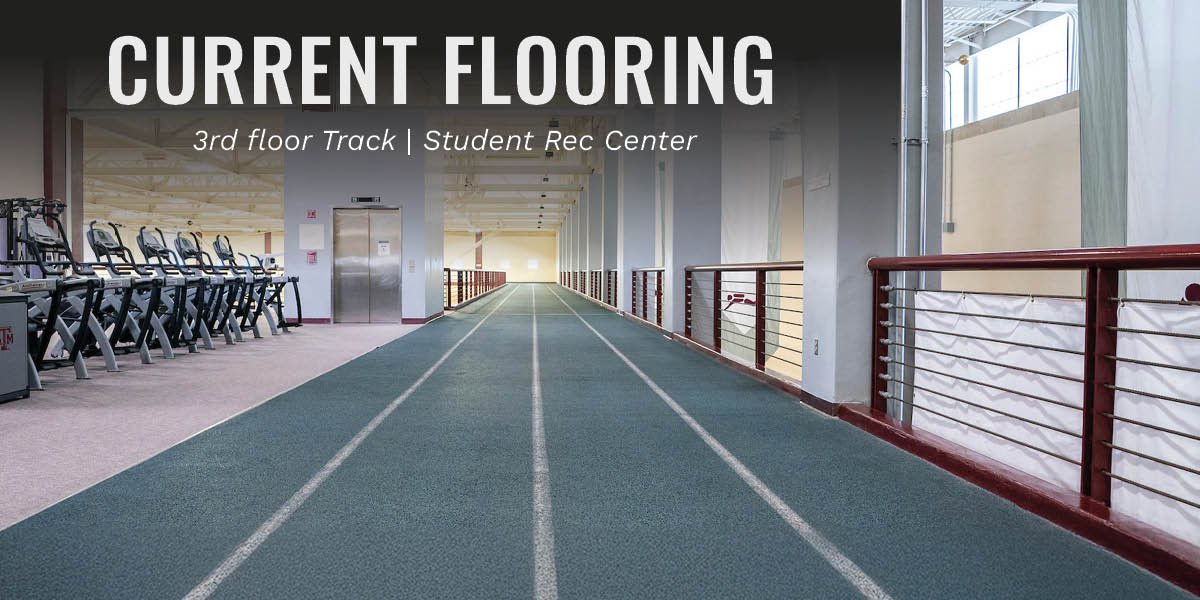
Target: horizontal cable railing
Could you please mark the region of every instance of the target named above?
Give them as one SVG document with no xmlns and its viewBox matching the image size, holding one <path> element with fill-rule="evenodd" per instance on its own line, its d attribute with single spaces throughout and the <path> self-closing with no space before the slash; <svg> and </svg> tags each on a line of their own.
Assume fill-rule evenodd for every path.
<svg viewBox="0 0 1200 600">
<path fill-rule="evenodd" d="M 689 339 L 706 346 L 719 353 L 741 359 L 760 371 L 767 371 L 800 381 L 803 362 L 803 261 L 688 266 L 684 270 L 684 335 Z"/>
<path fill-rule="evenodd" d="M 444 309 L 452 309 L 479 296 L 487 293 L 505 284 L 506 280 L 506 272 L 470 269 L 455 269 L 445 268 L 443 279 L 443 301 Z"/>
<path fill-rule="evenodd" d="M 1193 391 L 1200 382 L 1200 285 L 1186 283 L 1190 275 L 1178 271 L 1200 269 L 1200 244 L 995 253 L 870 259 L 874 288 L 873 313 L 872 407 L 1046 480 L 1065 486 L 1196 544 L 1200 542 L 1200 399 Z M 1009 279 L 993 275 L 983 278 L 973 271 L 1060 272 L 1054 290 L 1041 275 Z M 1017 281 L 1030 289 L 991 291 L 1001 281 Z M 1062 293 L 1067 288 L 1082 284 L 1083 294 Z M 968 291 L 967 280 L 979 291 Z"/>
<path fill-rule="evenodd" d="M 609 269 L 604 272 L 604 294 L 603 301 L 610 306 L 616 307 L 618 303 L 619 283 L 620 274 L 618 269 Z"/>
<path fill-rule="evenodd" d="M 662 328 L 663 282 L 664 267 L 647 267 L 645 268 L 636 268 L 631 270 L 631 314 L 655 325 Z"/>
<path fill-rule="evenodd" d="M 603 277 L 604 271 L 600 269 L 593 269 L 588 271 L 587 292 L 587 296 L 595 300 L 602 302 L 604 301 L 603 294 Z"/>
</svg>

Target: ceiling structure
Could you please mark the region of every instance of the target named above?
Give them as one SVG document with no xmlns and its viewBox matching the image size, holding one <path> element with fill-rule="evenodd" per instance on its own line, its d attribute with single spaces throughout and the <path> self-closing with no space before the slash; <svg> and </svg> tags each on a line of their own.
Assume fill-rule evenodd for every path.
<svg viewBox="0 0 1200 600">
<path fill-rule="evenodd" d="M 545 152 L 544 139 L 550 129 L 556 129 L 565 134 L 597 133 L 603 122 L 593 117 L 511 116 L 474 116 L 457 114 L 436 120 L 435 128 L 467 135 L 483 134 L 518 135 L 532 132 L 532 150 L 444 152 L 444 189 L 446 196 L 445 230 L 450 231 L 556 231 L 584 188 L 587 179 L 597 168 L 595 155 L 578 151 Z"/>
<path fill-rule="evenodd" d="M 1027 13 L 1064 13 L 1077 11 L 1078 7 L 1076 0 L 1055 1 L 1041 0 L 943 0 L 943 33 L 944 47 L 949 48 L 957 44 L 962 44 L 977 50 L 982 46 L 974 39 L 993 29 L 1007 23 L 1013 23 L 1028 27 L 1035 24 Z"/>
<path fill-rule="evenodd" d="M 283 117 L 264 115 L 219 117 L 98 118 L 85 121 L 83 147 L 83 181 L 85 218 L 115 222 L 130 226 L 152 225 L 174 230 L 185 229 L 243 232 L 267 232 L 283 230 L 283 152 L 198 151 L 193 148 L 197 130 L 231 131 L 236 127 L 246 132 L 255 127 L 281 130 Z"/>
<path fill-rule="evenodd" d="M 170 231 L 275 232 L 283 231 L 283 204 L 284 152 L 278 151 L 247 152 L 243 142 L 240 150 L 195 150 L 198 130 L 228 132 L 237 129 L 244 135 L 258 127 L 277 133 L 285 126 L 283 113 L 264 111 L 232 114 L 205 113 L 147 117 L 139 116 L 96 115 L 84 119 L 83 176 L 85 218 L 120 223 L 134 228 L 150 224 Z M 432 119 L 431 127 L 465 136 L 483 133 L 518 136 L 532 131 L 532 151 L 447 151 L 436 153 L 442 165 L 446 231 L 556 231 L 584 188 L 587 177 L 596 171 L 598 155 L 579 151 L 547 152 L 542 147 L 547 130 L 556 129 L 565 134 L 598 133 L 604 120 L 588 116 L 471 115 L 456 112 Z"/>
</svg>

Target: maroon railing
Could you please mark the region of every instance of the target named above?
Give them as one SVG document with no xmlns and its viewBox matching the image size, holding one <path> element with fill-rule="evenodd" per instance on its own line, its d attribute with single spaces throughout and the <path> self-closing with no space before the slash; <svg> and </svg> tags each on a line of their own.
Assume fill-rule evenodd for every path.
<svg viewBox="0 0 1200 600">
<path fill-rule="evenodd" d="M 634 268 L 631 273 L 631 314 L 662 328 L 663 273 L 665 269 L 661 267 Z"/>
<path fill-rule="evenodd" d="M 602 301 L 610 306 L 617 307 L 618 294 L 619 272 L 616 268 L 603 271 L 603 284 Z"/>
<path fill-rule="evenodd" d="M 754 368 L 760 371 L 771 369 L 798 379 L 797 369 L 802 368 L 802 347 L 803 281 L 784 281 L 784 278 L 800 279 L 804 266 L 803 262 L 755 263 L 690 266 L 684 268 L 684 336 L 719 353 L 726 350 L 751 354 Z"/>
<path fill-rule="evenodd" d="M 502 271 L 470 270 L 445 268 L 443 280 L 444 300 L 444 309 L 452 309 L 479 296 L 490 292 L 506 284 L 506 272 Z"/>
<path fill-rule="evenodd" d="M 1124 304 L 1168 304 L 1198 307 L 1188 320 L 1200 319 L 1200 286 L 1192 284 L 1172 298 L 1126 298 L 1120 296 L 1122 270 L 1200 269 L 1200 245 L 1159 246 L 1012 252 L 870 259 L 867 264 L 873 276 L 871 406 L 886 413 L 890 405 L 925 411 L 987 434 L 988 438 L 1021 451 L 1028 449 L 1080 467 L 1079 492 L 1110 506 L 1114 479 L 1198 510 L 1200 502 L 1112 471 L 1114 451 L 1189 475 L 1200 474 L 1200 459 L 1183 465 L 1142 445 L 1135 449 L 1114 440 L 1114 422 L 1127 424 L 1148 435 L 1164 435 L 1169 443 L 1200 441 L 1196 434 L 1116 409 L 1118 394 L 1127 395 L 1134 408 L 1143 402 L 1164 403 L 1154 408 L 1165 412 L 1170 406 L 1200 406 L 1197 400 L 1128 386 L 1118 380 L 1118 363 L 1185 375 L 1199 373 L 1198 365 L 1171 363 L 1171 352 L 1155 352 L 1153 361 L 1118 352 L 1118 334 L 1132 336 L 1131 345 L 1150 344 L 1169 338 L 1200 339 L 1196 332 L 1168 331 L 1122 326 L 1117 311 Z M 1030 294 L 1026 291 L 954 293 L 1024 296 L 1083 302 L 1083 323 L 1041 320 L 1010 314 L 979 314 L 916 305 L 917 293 L 946 291 L 898 281 L 900 272 L 1065 270 L 1082 272 L 1083 295 Z M 1013 364 L 1000 357 L 967 356 L 917 344 L 916 333 L 944 336 L 1082 357 L 1082 377 L 1067 376 L 1045 368 Z M 970 421 L 936 411 L 918 402 L 933 396 L 966 406 L 1078 439 L 1080 458 L 1040 446 L 1035 439 L 1017 439 L 986 427 L 987 420 Z M 947 356 L 961 365 L 975 364 L 1020 373 L 1022 377 L 1042 382 L 1054 377 L 1081 385 L 1081 397 L 1069 403 L 1028 391 L 996 385 L 997 381 L 972 379 L 949 369 L 935 370 L 917 358 Z M 928 324 L 918 327 L 911 316 L 922 312 L 951 315 L 956 326 L 965 320 L 1046 327 L 1058 331 L 1083 329 L 1083 347 L 1067 347 L 1053 339 L 971 335 L 960 329 L 928 330 Z M 1016 402 L 1057 404 L 1080 412 L 1079 426 L 1067 429 L 1018 412 L 1012 405 Z M 911 375 L 923 371 L 971 389 L 985 398 L 965 398 L 918 386 Z M 998 391 L 1008 404 L 998 402 L 993 394 Z"/>
</svg>

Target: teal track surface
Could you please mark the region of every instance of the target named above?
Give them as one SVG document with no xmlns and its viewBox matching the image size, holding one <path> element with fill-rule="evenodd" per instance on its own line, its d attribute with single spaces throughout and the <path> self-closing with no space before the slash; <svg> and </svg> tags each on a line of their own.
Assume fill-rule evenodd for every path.
<svg viewBox="0 0 1200 600">
<path fill-rule="evenodd" d="M 817 534 L 891 598 L 1184 598 L 1190 595 L 1102 549 L 838 420 L 810 410 L 787 396 L 557 286 L 515 283 L 238 416 L 0 532 L 0 598 L 182 598 L 197 589 L 214 598 L 548 598 L 804 598 L 863 598 L 862 591 L 765 499 L 588 326 L 595 328 Z M 553 583 L 535 583 L 533 377 L 534 313 L 549 479 Z M 250 549 L 243 545 L 375 418 L 470 332 L 474 331 L 296 505 Z M 233 555 L 237 558 L 215 585 L 197 588 Z"/>
</svg>

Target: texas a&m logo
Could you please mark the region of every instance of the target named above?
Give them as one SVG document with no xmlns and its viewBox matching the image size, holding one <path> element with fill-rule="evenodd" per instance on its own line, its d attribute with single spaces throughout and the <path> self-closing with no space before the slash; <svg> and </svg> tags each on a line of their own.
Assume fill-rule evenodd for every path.
<svg viewBox="0 0 1200 600">
<path fill-rule="evenodd" d="M 728 303 L 723 310 L 727 310 L 735 304 L 740 304 L 755 305 L 755 302 L 753 298 L 747 298 L 744 293 L 729 293 L 726 299 Z"/>
<path fill-rule="evenodd" d="M 7 351 L 13 342 L 13 335 L 11 327 L 5 326 L 0 327 L 0 351 Z"/>
</svg>

